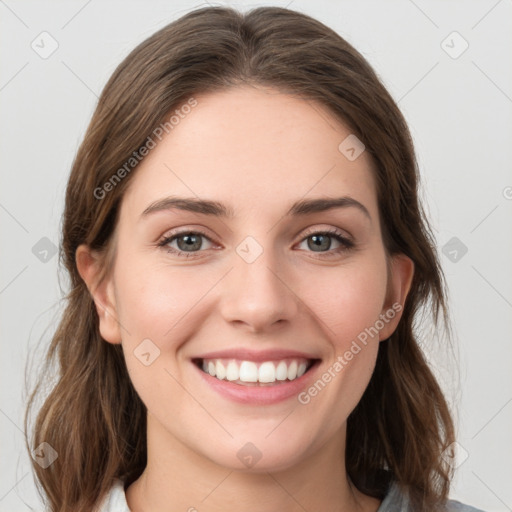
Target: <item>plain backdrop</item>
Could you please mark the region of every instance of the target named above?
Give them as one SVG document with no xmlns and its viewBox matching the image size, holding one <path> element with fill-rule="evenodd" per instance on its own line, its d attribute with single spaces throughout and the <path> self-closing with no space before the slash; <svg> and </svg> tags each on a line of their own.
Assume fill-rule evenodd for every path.
<svg viewBox="0 0 512 512">
<path fill-rule="evenodd" d="M 512 374 L 512 1 L 428 1 L 424 0 L 368 1 L 287 0 L 270 3 L 309 13 L 341 34 L 369 60 L 403 111 L 414 137 L 422 178 L 422 194 L 436 235 L 438 248 L 450 289 L 450 302 L 456 336 L 455 362 L 450 363 L 436 343 L 426 340 L 425 349 L 453 406 L 458 428 L 458 465 L 451 497 L 489 511 L 512 511 Z M 164 25 L 201 4 L 188 1 L 28 1 L 0 0 L 0 37 L 2 53 L 0 64 L 0 151 L 1 165 L 0 220 L 2 231 L 0 278 L 1 324 L 0 416 L 1 444 L 0 511 L 11 512 L 41 509 L 23 440 L 23 415 L 26 397 L 24 374 L 27 356 L 35 357 L 36 366 L 55 326 L 61 297 L 56 256 L 66 180 L 75 154 L 105 82 L 117 65 L 135 45 Z M 266 3 L 233 2 L 215 5 L 230 5 L 246 10 Z"/>
</svg>

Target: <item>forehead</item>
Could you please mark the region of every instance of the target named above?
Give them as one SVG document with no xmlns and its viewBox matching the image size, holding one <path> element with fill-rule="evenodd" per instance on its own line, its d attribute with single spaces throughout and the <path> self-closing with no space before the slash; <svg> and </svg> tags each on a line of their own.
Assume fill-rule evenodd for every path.
<svg viewBox="0 0 512 512">
<path fill-rule="evenodd" d="M 378 214 L 371 159 L 365 150 L 357 159 L 349 159 L 343 151 L 347 137 L 353 137 L 349 128 L 333 117 L 327 108 L 318 103 L 293 96 L 270 88 L 244 86 L 219 92 L 195 96 L 196 106 L 182 110 L 179 116 L 174 116 L 172 129 L 159 140 L 155 138 L 155 146 L 138 166 L 123 200 L 124 208 L 137 209 L 140 215 L 149 202 L 170 195 L 215 199 L 231 206 L 242 215 L 249 210 L 279 214 L 293 201 L 309 197 L 349 195 L 364 203 L 373 216 Z"/>
</svg>

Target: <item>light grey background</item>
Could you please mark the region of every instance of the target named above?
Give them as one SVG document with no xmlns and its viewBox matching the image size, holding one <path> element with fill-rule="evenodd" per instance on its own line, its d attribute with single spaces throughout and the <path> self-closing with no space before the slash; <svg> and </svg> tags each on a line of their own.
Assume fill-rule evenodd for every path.
<svg viewBox="0 0 512 512">
<path fill-rule="evenodd" d="M 335 29 L 367 57 L 399 104 L 413 133 L 423 179 L 422 195 L 428 207 L 451 292 L 451 306 L 458 343 L 455 364 L 447 362 L 440 343 L 425 344 L 428 354 L 456 411 L 459 447 L 458 471 L 450 496 L 488 511 L 512 511 L 512 335 L 512 4 L 511 0 L 467 1 L 326 1 L 277 1 L 270 3 L 304 11 Z M 2 55 L 0 70 L 0 151 L 1 165 L 0 216 L 2 231 L 0 282 L 2 354 L 1 361 L 0 413 L 1 447 L 0 511 L 41 510 L 23 441 L 24 371 L 28 354 L 38 363 L 54 327 L 61 297 L 57 277 L 57 260 L 44 237 L 57 246 L 65 186 L 70 167 L 102 88 L 117 64 L 138 43 L 164 25 L 200 4 L 187 1 L 28 1 L 0 0 L 0 36 Z M 48 52 L 52 40 L 39 34 L 46 30 L 59 45 L 54 53 L 44 60 L 30 45 Z M 230 2 L 244 10 L 264 3 Z M 443 247 L 455 236 L 457 240 L 442 253 Z"/>
</svg>

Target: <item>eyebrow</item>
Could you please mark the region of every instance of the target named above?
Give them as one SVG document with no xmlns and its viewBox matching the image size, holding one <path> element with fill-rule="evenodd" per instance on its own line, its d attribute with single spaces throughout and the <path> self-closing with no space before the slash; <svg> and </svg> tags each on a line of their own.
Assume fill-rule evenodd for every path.
<svg viewBox="0 0 512 512">
<path fill-rule="evenodd" d="M 170 196 L 156 201 L 150 204 L 142 213 L 141 217 L 145 217 L 153 213 L 167 210 L 176 209 L 225 218 L 234 218 L 234 210 L 228 206 L 216 201 L 194 198 L 183 198 L 174 196 Z M 336 198 L 327 198 L 303 199 L 295 202 L 284 216 L 299 216 L 326 211 L 338 208 L 344 208 L 353 207 L 359 210 L 371 221 L 371 216 L 367 208 L 361 203 L 348 195 Z"/>
</svg>

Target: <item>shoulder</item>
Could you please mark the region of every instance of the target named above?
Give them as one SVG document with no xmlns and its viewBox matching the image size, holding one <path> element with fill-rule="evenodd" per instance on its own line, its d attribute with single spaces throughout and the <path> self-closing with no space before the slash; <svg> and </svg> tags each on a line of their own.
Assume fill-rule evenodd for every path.
<svg viewBox="0 0 512 512">
<path fill-rule="evenodd" d="M 130 512 L 126 499 L 124 487 L 124 483 L 121 479 L 116 479 L 108 494 L 105 497 L 96 512 Z"/>
<path fill-rule="evenodd" d="M 404 494 L 396 483 L 392 482 L 390 485 L 389 489 L 377 512 L 414 512 L 405 493 Z M 448 500 L 446 504 L 446 512 L 485 512 L 481 510 L 454 500 Z"/>
</svg>

